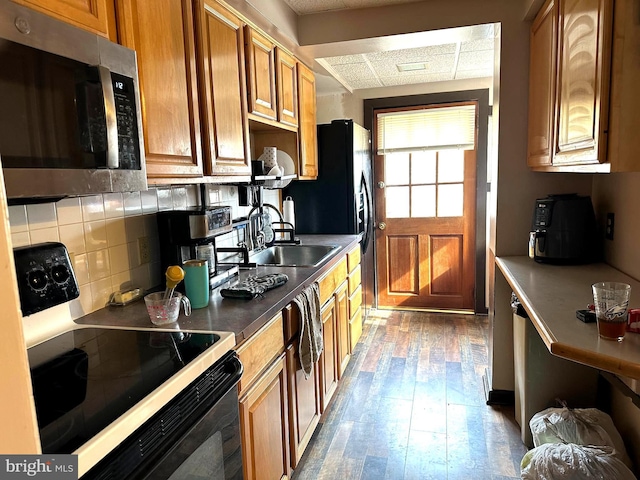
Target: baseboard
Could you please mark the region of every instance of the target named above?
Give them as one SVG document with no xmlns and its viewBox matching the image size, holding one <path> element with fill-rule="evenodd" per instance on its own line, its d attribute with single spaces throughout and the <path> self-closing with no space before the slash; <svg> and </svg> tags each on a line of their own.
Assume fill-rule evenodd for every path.
<svg viewBox="0 0 640 480">
<path fill-rule="evenodd" d="M 515 405 L 515 395 L 514 391 L 506 390 L 501 390 L 491 389 L 488 370 L 485 370 L 485 374 L 482 376 L 485 395 L 486 405 Z"/>
</svg>

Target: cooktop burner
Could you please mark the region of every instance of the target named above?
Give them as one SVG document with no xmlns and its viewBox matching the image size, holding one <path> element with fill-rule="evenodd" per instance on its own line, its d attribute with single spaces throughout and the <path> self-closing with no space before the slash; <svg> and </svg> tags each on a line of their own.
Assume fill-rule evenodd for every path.
<svg viewBox="0 0 640 480">
<path fill-rule="evenodd" d="M 68 332 L 28 349 L 38 423 L 40 431 L 43 453 L 71 453 L 135 405 L 220 339 L 217 334 L 152 331 L 142 331 L 102 328 L 84 328 Z"/>
</svg>

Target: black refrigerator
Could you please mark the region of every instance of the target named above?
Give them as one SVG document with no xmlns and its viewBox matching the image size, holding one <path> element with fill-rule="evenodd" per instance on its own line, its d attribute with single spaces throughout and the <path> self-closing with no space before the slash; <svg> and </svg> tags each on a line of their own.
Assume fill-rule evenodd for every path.
<svg viewBox="0 0 640 480">
<path fill-rule="evenodd" d="M 373 215 L 373 199 L 372 195 L 373 173 L 370 132 L 351 120 L 335 120 L 328 124 L 317 125 L 318 145 L 318 178 L 314 181 L 293 181 L 283 192 L 283 199 L 291 195 L 295 205 L 296 234 L 361 234 L 361 258 L 363 302 L 367 308 L 376 307 L 375 294 Z"/>
</svg>

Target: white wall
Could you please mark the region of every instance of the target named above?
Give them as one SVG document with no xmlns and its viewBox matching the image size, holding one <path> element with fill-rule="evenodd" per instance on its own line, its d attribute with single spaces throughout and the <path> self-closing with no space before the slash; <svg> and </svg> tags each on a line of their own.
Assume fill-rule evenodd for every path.
<svg viewBox="0 0 640 480">
<path fill-rule="evenodd" d="M 364 114 L 363 99 L 349 93 L 337 94 L 321 96 L 317 97 L 317 112 L 316 119 L 318 124 L 322 124 L 329 123 L 333 120 L 338 119 L 352 119 L 360 125 L 364 125 Z"/>
</svg>

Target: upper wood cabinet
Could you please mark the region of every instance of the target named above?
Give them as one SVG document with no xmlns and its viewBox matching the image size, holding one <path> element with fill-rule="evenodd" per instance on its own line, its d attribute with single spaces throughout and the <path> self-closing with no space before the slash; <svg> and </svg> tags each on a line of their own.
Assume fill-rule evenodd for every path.
<svg viewBox="0 0 640 480">
<path fill-rule="evenodd" d="M 633 12 L 618 13 L 632 8 L 632 0 L 616 0 L 616 37 L 612 38 L 614 13 L 612 0 L 547 0 L 533 23 L 531 30 L 531 56 L 529 78 L 529 121 L 527 163 L 533 170 L 569 172 L 606 172 L 639 170 L 640 162 L 636 157 L 631 161 L 615 151 L 619 142 L 615 141 L 612 148 L 611 137 L 619 138 L 619 129 L 624 128 L 626 112 L 638 110 L 638 102 L 627 87 L 625 104 L 614 108 L 613 100 L 622 87 L 621 79 L 633 75 L 627 68 L 638 62 L 632 61 L 628 43 L 630 38 L 635 36 L 635 47 L 638 47 L 637 26 L 625 25 L 624 16 Z M 632 128 L 637 130 L 637 119 Z"/>
<path fill-rule="evenodd" d="M 245 26 L 245 46 L 247 69 L 247 83 L 249 106 L 249 112 L 261 118 L 277 121 L 275 54 L 275 44 L 259 32 L 250 26 Z"/>
<path fill-rule="evenodd" d="M 640 171 L 640 159 L 636 139 L 640 126 L 640 96 L 638 92 L 638 80 L 640 76 L 640 61 L 638 61 L 638 52 L 640 52 L 640 28 L 638 28 L 638 2 L 634 0 L 615 0 L 614 5 L 614 26 L 610 88 L 609 107 L 608 157 L 612 172 L 633 171 Z"/>
<path fill-rule="evenodd" d="M 205 174 L 224 175 L 250 174 L 249 133 L 247 114 L 247 104 L 243 26 L 243 21 L 214 0 L 198 0 L 197 5 L 197 21 L 200 46 L 198 61 L 200 72 L 202 99 L 202 120 L 204 137 L 205 165 Z"/>
<path fill-rule="evenodd" d="M 551 165 L 553 142 L 553 124 L 555 100 L 558 12 L 558 3 L 554 0 L 548 0 L 542 8 L 532 26 L 530 36 L 530 71 L 529 94 L 528 131 L 528 145 L 527 162 L 530 167 Z"/>
<path fill-rule="evenodd" d="M 317 130 L 316 109 L 316 100 L 315 77 L 313 71 L 301 63 L 298 63 L 298 90 L 299 112 L 299 168 L 298 175 L 300 179 L 316 179 L 318 174 Z"/>
<path fill-rule="evenodd" d="M 118 30 L 122 44 L 137 51 L 141 96 L 147 174 L 151 183 L 162 183 L 178 177 L 199 177 L 203 174 L 198 89 L 197 82 L 194 23 L 191 0 L 117 0 Z"/>
<path fill-rule="evenodd" d="M 570 164 L 603 163 L 607 160 L 606 149 L 608 121 L 609 82 L 611 53 L 612 15 L 612 2 L 608 0 L 560 0 L 560 36 L 558 64 L 557 103 L 557 129 L 555 133 L 555 148 L 553 164 Z"/>
<path fill-rule="evenodd" d="M 298 127 L 298 114 L 297 67 L 297 60 L 291 55 L 281 49 L 276 47 L 276 74 L 277 100 L 278 120 L 285 124 Z"/>
<path fill-rule="evenodd" d="M 117 38 L 115 11 L 114 0 L 93 0 L 91 1 L 83 0 L 12 0 L 15 2 L 34 9 L 68 23 L 98 34 L 108 38 L 115 42 Z"/>
</svg>

